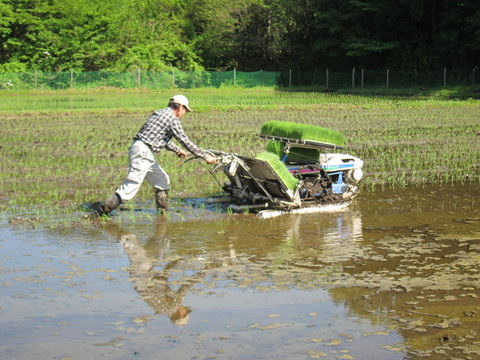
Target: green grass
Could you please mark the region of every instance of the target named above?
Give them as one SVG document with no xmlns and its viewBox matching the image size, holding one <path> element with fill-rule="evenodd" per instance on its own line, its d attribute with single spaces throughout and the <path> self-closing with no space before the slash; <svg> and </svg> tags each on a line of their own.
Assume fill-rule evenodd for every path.
<svg viewBox="0 0 480 360">
<path fill-rule="evenodd" d="M 379 90 L 380 96 L 377 91 L 367 90 L 348 90 L 348 92 L 324 93 L 310 89 L 295 92 L 290 89 L 260 88 L 245 89 L 232 87 L 221 89 L 182 89 L 160 90 L 106 88 L 83 90 L 14 91 L 0 90 L 0 114 L 18 114 L 19 112 L 31 114 L 46 113 L 67 113 L 90 112 L 96 114 L 109 113 L 113 111 L 119 113 L 141 113 L 164 107 L 171 96 L 180 93 L 189 97 L 192 108 L 196 112 L 228 111 L 275 110 L 311 110 L 319 107 L 325 109 L 342 107 L 346 109 L 365 108 L 392 108 L 407 107 L 412 108 L 429 106 L 442 107 L 470 106 L 475 107 L 480 94 L 475 94 L 466 90 L 462 93 L 457 89 L 449 91 L 445 89 L 439 90 L 432 90 L 430 95 L 425 91 L 414 93 L 408 92 L 409 96 L 401 96 L 386 89 Z M 451 99 L 463 99 L 456 101 Z"/>
</svg>

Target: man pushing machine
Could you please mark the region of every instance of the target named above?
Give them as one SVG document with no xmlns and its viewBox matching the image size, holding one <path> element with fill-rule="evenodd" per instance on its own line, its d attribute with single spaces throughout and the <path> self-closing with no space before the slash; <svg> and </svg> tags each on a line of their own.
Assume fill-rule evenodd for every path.
<svg viewBox="0 0 480 360">
<path fill-rule="evenodd" d="M 185 157 L 189 154 L 173 142 L 172 138 L 176 139 L 186 150 L 210 164 L 217 163 L 216 157 L 207 153 L 191 141 L 184 132 L 180 120 L 187 112 L 191 112 L 188 99 L 182 95 L 175 95 L 170 99 L 166 108 L 154 112 L 143 125 L 133 139 L 133 142 L 129 150 L 129 171 L 124 181 L 110 197 L 94 211 L 98 215 L 107 215 L 121 204 L 133 199 L 145 178 L 154 188 L 157 213 L 163 214 L 168 208 L 168 191 L 170 187 L 170 180 L 168 175 L 156 160 L 154 155 L 164 148 L 175 153 L 180 159 Z"/>
</svg>

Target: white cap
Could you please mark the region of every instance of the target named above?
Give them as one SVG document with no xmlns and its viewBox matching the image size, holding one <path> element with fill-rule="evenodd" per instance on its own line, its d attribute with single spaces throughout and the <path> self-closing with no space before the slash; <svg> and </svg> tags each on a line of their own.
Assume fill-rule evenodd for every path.
<svg viewBox="0 0 480 360">
<path fill-rule="evenodd" d="M 189 102 L 187 98 L 183 95 L 175 95 L 170 99 L 170 103 L 171 102 L 182 105 L 185 107 L 188 112 L 189 112 L 193 111 L 189 108 Z"/>
</svg>

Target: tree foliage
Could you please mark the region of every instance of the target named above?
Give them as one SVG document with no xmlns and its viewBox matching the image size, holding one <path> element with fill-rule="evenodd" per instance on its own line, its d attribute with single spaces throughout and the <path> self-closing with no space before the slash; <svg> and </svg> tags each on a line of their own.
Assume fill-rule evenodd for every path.
<svg viewBox="0 0 480 360">
<path fill-rule="evenodd" d="M 182 70 L 224 70 L 236 68 L 243 71 L 260 70 L 339 68 L 355 67 L 359 68 L 380 69 L 389 67 L 430 69 L 448 67 L 453 68 L 477 66 L 480 53 L 480 3 L 476 0 L 342 0 L 231 0 L 58 0 L 0 0 L 0 71 L 22 71 L 36 69 L 46 71 L 62 71 L 70 69 L 81 71 L 109 70 L 124 71 L 136 69 L 162 71 L 174 68 Z"/>
</svg>

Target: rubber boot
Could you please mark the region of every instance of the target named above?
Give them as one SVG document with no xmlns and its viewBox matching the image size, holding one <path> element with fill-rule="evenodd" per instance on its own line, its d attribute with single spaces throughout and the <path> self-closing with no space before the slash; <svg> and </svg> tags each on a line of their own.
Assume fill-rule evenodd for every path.
<svg viewBox="0 0 480 360">
<path fill-rule="evenodd" d="M 157 212 L 160 214 L 162 214 L 168 210 L 168 191 L 166 190 L 155 189 L 155 200 Z"/>
<path fill-rule="evenodd" d="M 116 192 L 115 194 L 111 195 L 105 202 L 103 209 L 103 212 L 105 212 L 101 215 L 107 215 L 112 211 L 118 207 L 122 202 L 121 198 L 120 197 Z"/>
</svg>

